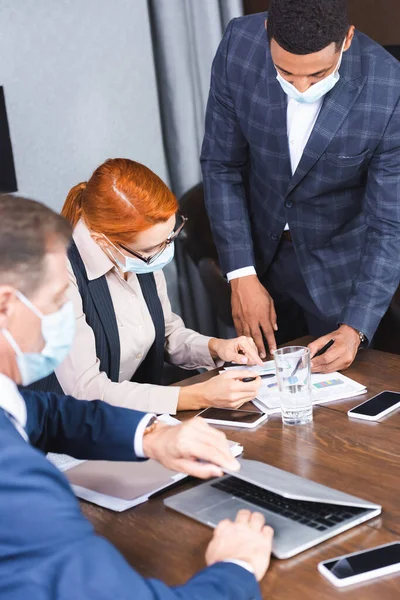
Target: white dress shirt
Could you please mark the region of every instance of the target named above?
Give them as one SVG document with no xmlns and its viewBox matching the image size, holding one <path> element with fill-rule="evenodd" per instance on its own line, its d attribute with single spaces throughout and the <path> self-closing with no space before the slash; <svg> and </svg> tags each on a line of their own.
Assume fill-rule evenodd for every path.
<svg viewBox="0 0 400 600">
<path fill-rule="evenodd" d="M 27 419 L 27 414 L 25 402 L 18 390 L 17 386 L 14 381 L 0 372 L 0 409 L 3 409 L 17 430 L 26 442 L 29 440 L 25 430 Z"/>
<path fill-rule="evenodd" d="M 297 169 L 310 136 L 314 127 L 323 103 L 323 98 L 311 104 L 301 103 L 289 98 L 287 108 L 287 132 L 290 158 L 292 174 L 293 176 Z M 227 279 L 230 281 L 237 278 L 256 274 L 255 267 L 250 265 L 227 273 Z M 285 230 L 290 229 L 286 223 Z"/>
<path fill-rule="evenodd" d="M 93 240 L 85 224 L 81 219 L 74 229 L 73 237 L 85 267 L 88 279 L 92 280 L 105 276 L 115 312 L 120 342 L 120 369 L 118 382 L 111 381 L 105 372 L 101 371 L 96 351 L 94 332 L 86 321 L 82 301 L 72 267 L 68 264 L 70 279 L 69 298 L 73 302 L 76 319 L 76 334 L 72 348 L 68 356 L 55 372 L 64 393 L 85 400 L 100 399 L 111 404 L 153 413 L 175 413 L 177 409 L 180 387 L 160 386 L 129 381 L 145 358 L 155 339 L 155 329 L 137 277 L 134 273 L 129 273 L 126 281 L 97 243 Z M 165 350 L 170 363 L 189 369 L 200 367 L 214 368 L 220 364 L 212 359 L 208 346 L 210 338 L 186 328 L 181 318 L 172 312 L 169 300 L 165 278 L 161 270 L 154 273 L 158 293 L 163 310 L 165 323 Z"/>
</svg>

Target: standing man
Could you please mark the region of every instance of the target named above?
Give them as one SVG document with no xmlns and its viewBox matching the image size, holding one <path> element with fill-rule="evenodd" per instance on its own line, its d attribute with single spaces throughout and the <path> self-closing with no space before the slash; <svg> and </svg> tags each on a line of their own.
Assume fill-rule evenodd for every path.
<svg viewBox="0 0 400 600">
<path fill-rule="evenodd" d="M 0 599 L 5 600 L 129 600 L 262 600 L 258 584 L 268 567 L 271 550 L 272 529 L 264 526 L 264 516 L 240 510 L 235 521 L 223 520 L 216 529 L 206 552 L 207 567 L 182 586 L 172 587 L 153 579 L 145 579 L 132 569 L 110 543 L 96 534 L 81 512 L 77 501 L 64 475 L 44 457 L 46 452 L 68 453 L 77 458 L 132 461 L 153 458 L 168 468 L 203 478 L 221 475 L 223 469 L 236 469 L 240 466 L 232 456 L 224 434 L 212 428 L 199 418 L 176 426 L 162 425 L 151 415 L 109 405 L 101 401 L 79 401 L 69 397 L 25 391 L 23 399 L 16 384 L 27 385 L 46 376 L 65 358 L 73 339 L 75 319 L 71 302 L 67 302 L 68 280 L 66 248 L 72 234 L 69 225 L 63 218 L 39 203 L 17 197 L 0 196 L 0 561 Z"/>
<path fill-rule="evenodd" d="M 319 339 L 309 345 L 312 355 L 331 339 L 335 341 L 332 347 L 312 364 L 314 371 L 327 372 L 348 367 L 355 358 L 359 345 L 370 343 L 400 280 L 400 64 L 376 43 L 348 24 L 347 0 L 272 0 L 269 12 L 236 19 L 229 24 L 213 63 L 210 94 L 207 108 L 205 137 L 201 157 L 208 212 L 222 268 L 231 284 L 233 317 L 237 333 L 254 337 L 261 357 L 265 356 L 264 335 L 271 351 L 280 343 L 308 332 Z"/>
</svg>

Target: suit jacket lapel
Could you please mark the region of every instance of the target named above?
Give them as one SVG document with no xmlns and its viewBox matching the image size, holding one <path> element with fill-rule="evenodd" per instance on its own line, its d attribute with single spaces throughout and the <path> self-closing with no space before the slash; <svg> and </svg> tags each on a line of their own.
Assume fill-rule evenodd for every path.
<svg viewBox="0 0 400 600">
<path fill-rule="evenodd" d="M 337 84 L 333 89 L 326 97 L 314 128 L 309 139 L 300 162 L 296 171 L 291 179 L 286 192 L 286 196 L 291 193 L 294 189 L 308 173 L 327 148 L 335 136 L 357 99 L 365 84 L 365 77 L 360 77 L 354 80 L 341 78 Z"/>
<path fill-rule="evenodd" d="M 275 179 L 283 197 L 288 185 L 292 176 L 287 131 L 287 97 L 276 78 L 277 73 L 269 51 L 269 46 L 267 46 L 267 58 L 264 73 L 263 81 L 266 97 L 268 111 L 266 111 L 265 144 L 269 151 L 270 156 L 272 151 L 277 168 L 275 172 Z"/>
</svg>

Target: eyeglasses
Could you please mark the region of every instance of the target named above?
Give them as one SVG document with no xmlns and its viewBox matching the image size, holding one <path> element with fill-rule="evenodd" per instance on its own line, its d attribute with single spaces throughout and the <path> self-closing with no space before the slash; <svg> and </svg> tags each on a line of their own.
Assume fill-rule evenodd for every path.
<svg viewBox="0 0 400 600">
<path fill-rule="evenodd" d="M 178 214 L 177 219 L 181 221 L 176 228 L 170 236 L 165 241 L 161 243 L 157 252 L 149 256 L 144 256 L 136 251 L 132 250 L 121 244 L 118 245 L 125 251 L 137 258 L 141 260 L 147 264 L 151 264 L 153 262 L 164 252 L 167 247 L 175 241 L 181 232 L 187 222 L 188 218 L 182 215 Z"/>
</svg>

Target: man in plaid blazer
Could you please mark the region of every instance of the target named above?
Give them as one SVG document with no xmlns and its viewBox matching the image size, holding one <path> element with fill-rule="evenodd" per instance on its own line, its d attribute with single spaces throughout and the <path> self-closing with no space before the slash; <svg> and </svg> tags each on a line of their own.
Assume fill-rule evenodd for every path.
<svg viewBox="0 0 400 600">
<path fill-rule="evenodd" d="M 222 268 L 231 283 L 233 317 L 238 334 L 253 335 L 261 356 L 265 356 L 264 335 L 271 350 L 276 344 L 307 332 L 319 338 L 310 345 L 312 356 L 332 338 L 335 342 L 325 355 L 313 361 L 313 371 L 328 372 L 350 366 L 361 343 L 370 343 L 400 280 L 400 64 L 381 47 L 348 24 L 346 0 L 272 0 L 269 12 L 234 19 L 228 26 L 213 63 L 205 136 L 201 157 L 208 213 Z"/>
</svg>

